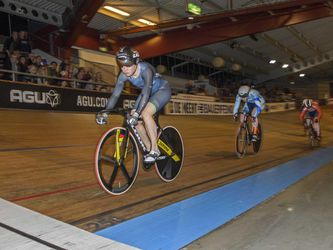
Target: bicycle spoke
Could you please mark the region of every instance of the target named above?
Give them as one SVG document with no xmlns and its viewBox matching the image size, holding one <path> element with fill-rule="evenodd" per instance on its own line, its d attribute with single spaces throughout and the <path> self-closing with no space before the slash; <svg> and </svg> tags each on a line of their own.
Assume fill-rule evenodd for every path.
<svg viewBox="0 0 333 250">
<path fill-rule="evenodd" d="M 103 154 L 100 158 L 100 160 L 103 160 L 111 163 L 114 164 L 116 163 L 115 159 L 112 157 L 104 155 Z"/>
<path fill-rule="evenodd" d="M 118 166 L 116 163 L 114 166 L 114 169 L 110 178 L 108 182 L 108 185 L 112 187 L 114 183 L 115 179 L 117 175 L 118 170 Z"/>
<path fill-rule="evenodd" d="M 129 174 L 124 164 L 123 165 L 123 160 L 120 165 L 120 168 L 122 172 L 126 178 L 129 183 L 132 179 Z"/>
</svg>

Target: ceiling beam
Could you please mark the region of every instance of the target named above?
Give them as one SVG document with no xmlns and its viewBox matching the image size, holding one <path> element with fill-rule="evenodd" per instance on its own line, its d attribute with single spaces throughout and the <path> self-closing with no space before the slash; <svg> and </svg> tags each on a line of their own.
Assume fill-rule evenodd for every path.
<svg viewBox="0 0 333 250">
<path fill-rule="evenodd" d="M 105 1 L 103 0 L 96 0 L 92 1 L 88 0 L 84 0 L 73 17 L 68 27 L 69 27 L 69 31 L 66 35 L 63 46 L 66 48 L 70 48 L 78 39 L 80 35 L 84 34 L 84 30 L 85 31 L 87 26 L 90 21 L 94 16 L 99 8 L 103 5 Z"/>
<path fill-rule="evenodd" d="M 327 6 L 327 1 L 323 0 L 307 0 L 299 1 L 295 0 L 276 4 L 268 4 L 262 5 L 258 7 L 252 7 L 210 14 L 203 15 L 196 17 L 192 20 L 188 19 L 187 17 L 175 20 L 158 23 L 157 25 L 151 26 L 140 27 L 130 26 L 119 29 L 109 33 L 110 36 L 118 36 L 126 34 L 138 33 L 148 31 L 165 29 L 166 28 L 173 28 L 179 26 L 184 26 L 188 24 L 197 24 L 215 21 L 220 20 L 224 18 L 240 18 L 244 16 L 249 15 L 263 14 L 270 15 L 267 11 L 272 11 L 277 15 L 282 12 L 291 12 L 291 11 L 303 8 L 304 9 L 319 5 L 323 6 L 323 5 Z"/>
<path fill-rule="evenodd" d="M 274 46 L 282 51 L 289 56 L 289 57 L 294 59 L 294 56 L 302 61 L 305 59 L 303 57 L 287 47 L 280 42 L 272 38 L 272 37 L 265 33 L 264 32 L 261 36 L 266 42 Z"/>
<path fill-rule="evenodd" d="M 330 8 L 325 5 L 321 5 L 310 8 L 299 8 L 291 12 L 284 12 L 280 14 L 270 15 L 266 15 L 258 13 L 249 15 L 245 15 L 239 18 L 239 21 L 233 22 L 230 19 L 221 21 L 202 24 L 198 27 L 189 30 L 185 28 L 181 28 L 167 32 L 161 35 L 152 35 L 138 38 L 134 38 L 129 41 L 128 45 L 132 46 L 139 50 L 141 55 L 146 58 L 194 48 L 247 35 L 266 31 L 297 24 L 329 16 Z"/>
<path fill-rule="evenodd" d="M 314 51 L 316 55 L 321 55 L 322 53 L 318 47 L 313 44 L 310 40 L 305 37 L 303 33 L 300 32 L 296 29 L 290 26 L 286 29 L 292 34 L 300 41 L 313 51 Z"/>
</svg>

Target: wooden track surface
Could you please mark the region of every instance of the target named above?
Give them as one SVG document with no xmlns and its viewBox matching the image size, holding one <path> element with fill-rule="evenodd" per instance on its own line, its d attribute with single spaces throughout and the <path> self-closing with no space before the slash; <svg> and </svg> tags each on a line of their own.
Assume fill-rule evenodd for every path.
<svg viewBox="0 0 333 250">
<path fill-rule="evenodd" d="M 52 217 L 90 231 L 95 231 L 214 188 L 243 177 L 279 164 L 311 152 L 296 110 L 282 113 L 263 114 L 260 119 L 264 128 L 264 142 L 262 150 L 257 155 L 249 154 L 242 159 L 237 159 L 234 150 L 235 133 L 238 123 L 233 122 L 230 116 L 160 116 L 161 126 L 174 125 L 182 133 L 185 147 L 185 157 L 184 166 L 178 178 L 173 183 L 165 183 L 160 180 L 154 170 L 146 171 L 140 168 L 138 177 L 131 190 L 122 196 L 111 196 L 103 192 L 96 182 L 93 163 L 94 152 L 98 139 L 109 127 L 122 125 L 122 117 L 113 115 L 109 126 L 96 126 L 93 114 L 79 114 L 37 111 L 18 111 L 0 110 L 1 121 L 0 126 L 0 197 Z M 322 147 L 333 144 L 333 133 L 331 108 L 325 107 L 322 122 Z"/>
</svg>

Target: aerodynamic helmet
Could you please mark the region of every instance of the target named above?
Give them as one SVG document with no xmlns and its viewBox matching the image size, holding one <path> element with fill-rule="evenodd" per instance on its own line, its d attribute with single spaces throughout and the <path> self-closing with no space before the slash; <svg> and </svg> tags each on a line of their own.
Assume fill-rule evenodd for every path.
<svg viewBox="0 0 333 250">
<path fill-rule="evenodd" d="M 312 106 L 312 100 L 310 99 L 304 99 L 303 102 L 303 106 L 307 107 L 308 108 Z"/>
<path fill-rule="evenodd" d="M 250 89 L 250 87 L 246 85 L 244 85 L 240 87 L 238 91 L 238 95 L 243 98 L 248 96 Z"/>
<path fill-rule="evenodd" d="M 138 64 L 140 57 L 138 51 L 134 50 L 127 46 L 123 47 L 117 52 L 116 57 L 118 63 L 120 67 L 125 66 L 131 66 L 135 64 Z"/>
</svg>

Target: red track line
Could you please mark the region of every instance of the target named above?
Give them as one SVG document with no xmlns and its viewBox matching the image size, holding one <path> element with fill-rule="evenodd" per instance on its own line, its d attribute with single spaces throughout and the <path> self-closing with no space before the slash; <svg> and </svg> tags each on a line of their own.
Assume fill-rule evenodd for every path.
<svg viewBox="0 0 333 250">
<path fill-rule="evenodd" d="M 14 202 L 32 199 L 37 198 L 44 196 L 51 195 L 68 192 L 79 189 L 90 187 L 98 184 L 96 183 L 89 183 L 91 184 L 87 184 L 75 187 L 64 189 L 57 190 L 49 192 L 41 193 L 29 196 L 26 196 L 15 198 L 8 201 Z M 200 162 L 190 163 L 191 166 L 200 164 L 205 163 L 211 162 L 223 159 L 225 157 L 220 157 L 208 160 L 207 160 Z"/>
<path fill-rule="evenodd" d="M 18 198 L 12 199 L 9 201 L 13 202 L 25 200 L 27 200 L 44 196 L 48 195 L 52 195 L 62 193 L 71 191 L 88 187 L 93 186 L 98 184 L 96 183 L 89 183 L 91 184 L 87 184 L 75 187 L 64 189 L 62 189 L 50 192 L 41 193 L 29 196 L 18 197 Z"/>
</svg>

